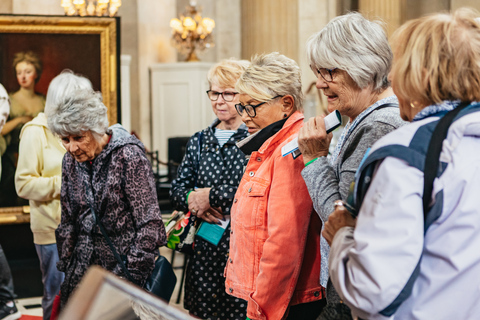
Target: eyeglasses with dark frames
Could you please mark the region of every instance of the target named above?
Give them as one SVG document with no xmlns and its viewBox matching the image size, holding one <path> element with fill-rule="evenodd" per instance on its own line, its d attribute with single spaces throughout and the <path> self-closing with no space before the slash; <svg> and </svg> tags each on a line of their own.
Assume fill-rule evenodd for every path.
<svg viewBox="0 0 480 320">
<path fill-rule="evenodd" d="M 242 116 L 244 111 L 246 111 L 248 115 L 252 118 L 254 118 L 256 115 L 256 108 L 257 108 L 262 105 L 275 99 L 281 97 L 283 97 L 283 95 L 278 95 L 264 102 L 254 105 L 248 104 L 244 106 L 241 104 L 235 104 L 235 109 L 236 107 L 237 113 L 241 116 Z"/>
<path fill-rule="evenodd" d="M 332 82 L 334 79 L 335 72 L 333 72 L 339 68 L 334 68 L 330 69 L 326 68 L 319 68 L 311 67 L 317 77 L 319 75 L 323 78 L 325 82 Z"/>
<path fill-rule="evenodd" d="M 218 92 L 211 90 L 206 91 L 206 92 L 208 96 L 211 101 L 217 101 L 219 96 L 221 95 L 223 99 L 227 102 L 230 102 L 234 100 L 236 94 L 238 94 L 238 92 Z"/>
</svg>

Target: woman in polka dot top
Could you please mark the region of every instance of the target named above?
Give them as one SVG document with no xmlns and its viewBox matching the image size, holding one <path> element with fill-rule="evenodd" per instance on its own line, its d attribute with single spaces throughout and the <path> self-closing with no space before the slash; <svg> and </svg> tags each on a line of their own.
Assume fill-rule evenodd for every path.
<svg viewBox="0 0 480 320">
<path fill-rule="evenodd" d="M 236 142 L 246 137 L 248 133 L 234 107 L 238 100 L 238 94 L 234 88 L 237 80 L 250 62 L 230 59 L 221 62 L 212 67 L 208 74 L 210 88 L 207 92 L 217 119 L 207 128 L 194 134 L 188 143 L 185 156 L 178 170 L 178 176 L 172 183 L 170 198 L 174 208 L 185 212 L 189 211 L 207 223 L 216 224 L 223 220 L 228 220 L 233 199 L 242 176 L 246 156 L 236 147 Z M 192 314 L 203 319 L 246 319 L 246 301 L 226 294 L 223 273 L 229 253 L 230 227 L 229 223 L 216 246 L 198 236 L 195 237 L 194 254 L 190 258 L 186 272 L 184 307 Z"/>
</svg>

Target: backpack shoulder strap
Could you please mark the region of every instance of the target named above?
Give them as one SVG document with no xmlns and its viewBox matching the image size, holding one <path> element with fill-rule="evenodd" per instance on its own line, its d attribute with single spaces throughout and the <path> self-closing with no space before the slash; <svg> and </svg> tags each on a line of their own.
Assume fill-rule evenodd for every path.
<svg viewBox="0 0 480 320">
<path fill-rule="evenodd" d="M 424 186 L 422 199 L 423 201 L 423 210 L 425 226 L 424 227 L 425 232 L 432 223 L 438 218 L 439 214 L 432 213 L 433 209 L 430 207 L 432 196 L 434 179 L 444 171 L 439 172 L 440 156 L 442 150 L 443 142 L 447 135 L 449 127 L 460 112 L 470 104 L 469 102 L 463 102 L 453 110 L 445 114 L 437 123 L 430 137 L 424 160 L 423 170 L 424 174 Z M 392 303 L 379 313 L 385 316 L 391 316 L 397 311 L 400 306 L 411 294 L 415 282 L 420 272 L 420 266 L 423 253 L 418 262 L 414 271 L 407 282 L 407 283 L 400 293 Z M 435 216 L 433 220 L 429 215 L 431 213 Z"/>
<path fill-rule="evenodd" d="M 462 110 L 470 104 L 469 102 L 463 102 L 453 110 L 449 112 L 443 117 L 439 121 L 432 134 L 425 158 L 424 175 L 423 203 L 424 219 L 425 222 L 427 219 L 427 215 L 431 201 L 431 197 L 433 189 L 433 184 L 434 180 L 437 175 L 440 161 L 439 160 L 440 154 L 442 150 L 443 142 L 447 136 L 448 130 L 451 124 L 460 111 Z"/>
</svg>

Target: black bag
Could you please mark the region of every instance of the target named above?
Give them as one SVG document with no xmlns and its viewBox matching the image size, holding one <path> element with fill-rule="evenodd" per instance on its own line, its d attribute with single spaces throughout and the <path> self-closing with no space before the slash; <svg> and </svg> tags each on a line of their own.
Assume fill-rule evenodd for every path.
<svg viewBox="0 0 480 320">
<path fill-rule="evenodd" d="M 155 266 L 151 276 L 147 280 L 144 286 L 145 290 L 159 297 L 168 302 L 170 299 L 175 287 L 177 279 L 172 267 L 170 263 L 164 256 L 160 255 L 155 262 Z"/>
<path fill-rule="evenodd" d="M 155 295 L 164 300 L 168 303 L 175 287 L 177 279 L 170 262 L 163 256 L 160 255 L 155 262 L 155 266 L 151 275 L 147 280 L 143 288 L 147 291 Z M 94 216 L 96 224 L 98 225 L 102 234 L 105 238 L 111 250 L 128 280 L 133 283 L 138 285 L 129 272 L 125 265 L 125 263 L 116 250 L 111 240 L 107 234 L 92 205 L 89 204 L 91 210 Z"/>
</svg>

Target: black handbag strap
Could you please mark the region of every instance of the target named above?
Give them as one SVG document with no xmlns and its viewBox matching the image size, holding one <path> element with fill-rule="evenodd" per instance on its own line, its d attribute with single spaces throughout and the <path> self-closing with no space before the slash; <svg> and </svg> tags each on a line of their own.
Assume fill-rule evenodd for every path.
<svg viewBox="0 0 480 320">
<path fill-rule="evenodd" d="M 126 267 L 122 259 L 115 248 L 102 223 L 101 222 L 94 209 L 87 197 L 87 201 L 89 205 L 91 211 L 94 216 L 94 219 L 96 223 L 100 229 L 101 232 L 108 244 L 114 256 L 120 265 L 124 273 L 129 281 L 133 283 L 138 285 L 139 284 L 135 281 Z M 87 184 L 85 183 L 86 188 L 88 188 Z M 92 191 L 92 196 L 93 194 L 93 189 Z"/>
<path fill-rule="evenodd" d="M 458 113 L 470 104 L 470 102 L 462 102 L 454 109 L 445 114 L 439 121 L 432 134 L 425 159 L 424 174 L 423 206 L 424 216 L 424 220 L 426 220 L 433 189 L 433 183 L 438 171 L 439 163 L 440 163 L 439 159 L 442 148 L 443 142 L 447 135 L 449 127 Z"/>
<path fill-rule="evenodd" d="M 196 188 L 197 187 L 198 177 L 200 162 L 202 145 L 203 131 L 200 131 L 198 135 L 198 144 L 197 157 L 197 161 L 195 164 L 195 173 L 194 184 L 194 188 Z"/>
</svg>

